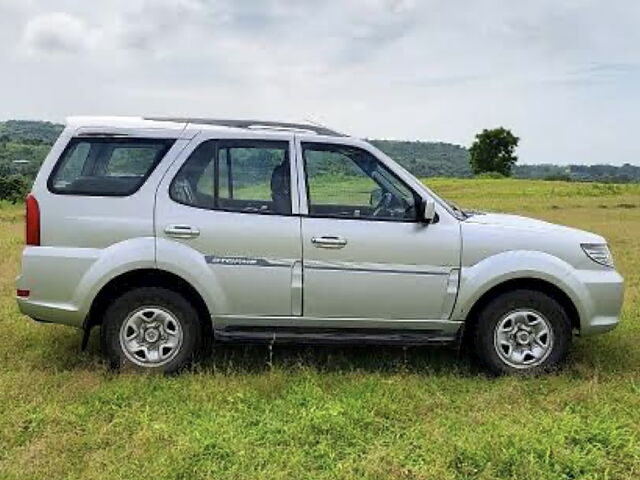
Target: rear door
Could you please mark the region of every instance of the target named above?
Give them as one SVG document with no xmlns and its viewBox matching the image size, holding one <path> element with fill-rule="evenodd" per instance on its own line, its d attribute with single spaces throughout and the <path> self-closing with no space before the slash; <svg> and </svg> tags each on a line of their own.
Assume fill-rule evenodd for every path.
<svg viewBox="0 0 640 480">
<path fill-rule="evenodd" d="M 214 274 L 223 298 L 218 298 L 215 314 L 219 316 L 287 316 L 300 313 L 300 297 L 292 294 L 292 284 L 296 283 L 294 272 L 298 272 L 297 285 L 301 282 L 300 218 L 294 215 L 298 208 L 297 197 L 292 198 L 290 187 L 291 181 L 292 135 L 283 133 L 265 138 L 221 138 L 213 134 L 201 134 L 186 150 L 182 156 L 169 170 L 158 190 L 155 227 L 158 240 L 158 263 L 171 262 L 171 244 L 177 243 L 191 248 Z"/>
</svg>

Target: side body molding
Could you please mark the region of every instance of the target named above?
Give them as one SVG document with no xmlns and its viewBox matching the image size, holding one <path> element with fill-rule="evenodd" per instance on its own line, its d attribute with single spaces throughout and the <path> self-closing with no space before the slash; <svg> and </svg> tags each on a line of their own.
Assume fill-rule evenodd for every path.
<svg viewBox="0 0 640 480">
<path fill-rule="evenodd" d="M 461 270 L 460 285 L 457 301 L 451 319 L 464 321 L 474 304 L 487 292 L 492 288 L 509 280 L 524 279 L 536 279 L 546 281 L 554 285 L 564 292 L 572 301 L 577 308 L 581 321 L 593 308 L 591 299 L 583 283 L 578 279 L 575 269 L 568 263 L 552 255 L 542 252 L 522 250 L 504 252 L 490 256 L 471 266 L 463 266 Z"/>
</svg>

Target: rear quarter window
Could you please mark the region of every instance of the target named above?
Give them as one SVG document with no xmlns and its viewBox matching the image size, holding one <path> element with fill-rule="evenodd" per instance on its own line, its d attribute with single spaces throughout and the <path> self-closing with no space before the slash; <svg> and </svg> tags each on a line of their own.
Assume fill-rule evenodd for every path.
<svg viewBox="0 0 640 480">
<path fill-rule="evenodd" d="M 74 138 L 69 143 L 53 170 L 48 181 L 48 187 L 51 192 L 59 194 L 101 196 L 127 196 L 136 192 L 142 185 L 176 140 L 170 139 L 126 138 Z"/>
</svg>

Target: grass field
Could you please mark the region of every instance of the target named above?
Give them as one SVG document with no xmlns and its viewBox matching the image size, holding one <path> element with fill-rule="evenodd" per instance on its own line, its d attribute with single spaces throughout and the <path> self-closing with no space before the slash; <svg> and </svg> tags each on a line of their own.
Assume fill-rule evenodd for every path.
<svg viewBox="0 0 640 480">
<path fill-rule="evenodd" d="M 604 185 L 508 180 L 432 180 L 428 182 L 436 191 L 466 207 L 519 213 L 594 231 L 607 237 L 627 286 L 622 326 L 602 337 L 576 339 L 567 367 L 559 374 L 542 378 L 486 378 L 450 350 L 382 348 L 275 348 L 271 359 L 265 347 L 223 347 L 195 371 L 175 377 L 112 374 L 101 363 L 95 334 L 86 353 L 79 352 L 81 332 L 64 327 L 37 324 L 18 314 L 13 297 L 23 233 L 22 208 L 0 205 L 0 479 L 202 479 L 349 479 L 640 479 L 640 186 Z"/>
</svg>

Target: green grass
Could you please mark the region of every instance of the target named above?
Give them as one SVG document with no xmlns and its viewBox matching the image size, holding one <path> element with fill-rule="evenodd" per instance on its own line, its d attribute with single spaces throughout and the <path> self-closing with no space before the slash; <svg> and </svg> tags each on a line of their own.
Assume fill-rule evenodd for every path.
<svg viewBox="0 0 640 480">
<path fill-rule="evenodd" d="M 509 180 L 459 180 L 433 179 L 428 182 L 436 191 L 464 206 L 525 214 L 602 233 L 610 241 L 627 286 L 622 325 L 612 333 L 600 337 L 576 339 L 568 364 L 561 373 L 539 379 L 487 378 L 450 350 L 275 347 L 272 359 L 265 347 L 223 347 L 195 371 L 172 377 L 110 373 L 101 362 L 95 335 L 87 352 L 80 353 L 80 332 L 65 327 L 37 324 L 19 314 L 12 299 L 23 235 L 22 208 L 1 204 L 0 210 L 0 479 L 116 478 L 193 479 L 338 479 L 634 479 L 640 478 L 640 221 L 640 187 Z"/>
</svg>

